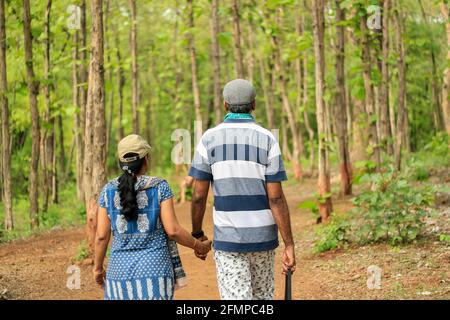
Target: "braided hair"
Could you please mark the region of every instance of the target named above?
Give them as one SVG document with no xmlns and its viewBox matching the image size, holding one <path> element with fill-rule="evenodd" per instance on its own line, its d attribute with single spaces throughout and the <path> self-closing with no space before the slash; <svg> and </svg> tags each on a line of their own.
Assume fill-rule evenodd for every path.
<svg viewBox="0 0 450 320">
<path fill-rule="evenodd" d="M 120 167 L 124 173 L 118 178 L 119 185 L 118 186 L 120 198 L 120 203 L 122 208 L 121 211 L 127 221 L 137 220 L 137 192 L 135 189 L 135 184 L 137 180 L 136 176 L 141 170 L 145 162 L 145 158 L 141 158 L 130 162 L 119 162 Z M 128 153 L 123 157 L 128 158 L 139 156 L 135 153 Z"/>
</svg>

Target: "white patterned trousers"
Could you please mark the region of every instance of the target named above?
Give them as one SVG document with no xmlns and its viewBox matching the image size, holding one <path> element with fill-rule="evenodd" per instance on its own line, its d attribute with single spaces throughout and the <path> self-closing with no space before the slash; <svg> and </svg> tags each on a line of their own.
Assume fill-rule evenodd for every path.
<svg viewBox="0 0 450 320">
<path fill-rule="evenodd" d="M 274 296 L 274 262 L 275 252 L 274 250 L 258 252 L 241 253 L 239 252 L 228 252 L 215 250 L 214 255 L 216 267 L 218 284 L 220 295 L 222 300 L 273 300 Z"/>
</svg>

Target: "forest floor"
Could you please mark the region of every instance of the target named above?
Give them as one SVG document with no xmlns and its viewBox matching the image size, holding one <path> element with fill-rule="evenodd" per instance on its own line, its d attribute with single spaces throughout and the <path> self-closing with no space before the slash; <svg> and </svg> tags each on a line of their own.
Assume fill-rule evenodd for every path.
<svg viewBox="0 0 450 320">
<path fill-rule="evenodd" d="M 289 202 L 296 245 L 297 263 L 297 270 L 293 278 L 293 299 L 450 299 L 450 247 L 436 240 L 429 239 L 405 246 L 394 247 L 384 244 L 356 247 L 316 254 L 312 252 L 317 227 L 315 219 L 309 210 L 299 209 L 298 204 L 313 197 L 316 187 L 316 180 L 306 179 L 300 186 L 288 182 L 285 187 L 286 196 Z M 67 268 L 73 263 L 78 247 L 84 236 L 84 228 L 78 227 L 67 229 L 54 229 L 42 234 L 0 245 L 0 299 L 102 299 L 104 293 L 94 284 L 91 274 L 92 267 L 87 259 L 79 264 L 81 271 L 81 289 L 69 290 L 66 285 L 68 277 Z M 175 293 L 175 299 L 219 299 L 216 282 L 214 260 L 210 254 L 205 262 L 197 259 L 189 248 L 180 247 L 181 258 L 188 276 L 189 285 Z M 367 289 L 367 267 L 375 265 L 382 269 L 381 289 Z M 281 273 L 281 245 L 276 255 L 276 299 L 283 299 L 284 289 L 284 279 Z M 189 230 L 190 224 L 189 203 L 176 205 L 177 216 L 182 224 Z M 349 210 L 352 205 L 350 199 L 333 199 L 336 214 Z M 212 214 L 207 214 L 205 230 L 208 235 L 212 234 Z M 450 212 L 444 212 L 447 220 Z M 211 212 L 210 204 L 207 212 Z"/>
</svg>

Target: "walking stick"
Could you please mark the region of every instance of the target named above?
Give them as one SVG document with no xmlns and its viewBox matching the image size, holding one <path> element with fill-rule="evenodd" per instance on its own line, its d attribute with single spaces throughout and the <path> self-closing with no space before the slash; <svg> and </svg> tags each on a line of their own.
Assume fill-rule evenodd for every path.
<svg viewBox="0 0 450 320">
<path fill-rule="evenodd" d="M 290 269 L 288 269 L 285 279 L 285 300 L 292 300 L 292 294 L 291 285 L 292 273 Z"/>
</svg>

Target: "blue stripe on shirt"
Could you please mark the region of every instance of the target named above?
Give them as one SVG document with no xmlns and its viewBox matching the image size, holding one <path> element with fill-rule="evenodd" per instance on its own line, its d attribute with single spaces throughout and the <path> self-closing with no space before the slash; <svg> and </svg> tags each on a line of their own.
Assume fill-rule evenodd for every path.
<svg viewBox="0 0 450 320">
<path fill-rule="evenodd" d="M 261 210 L 270 209 L 268 200 L 267 195 L 232 195 L 228 196 L 214 196 L 214 206 L 215 210 L 220 211 L 256 211 Z"/>
<path fill-rule="evenodd" d="M 193 166 L 191 166 L 190 170 L 188 175 L 198 180 L 209 180 L 209 181 L 213 180 L 213 175 L 210 173 L 209 173 L 199 170 Z"/>
<path fill-rule="evenodd" d="M 279 244 L 278 239 L 259 243 L 238 243 L 219 241 L 214 241 L 213 244 L 214 249 L 217 250 L 232 252 L 251 252 L 264 251 L 273 250 L 277 248 Z"/>
</svg>

